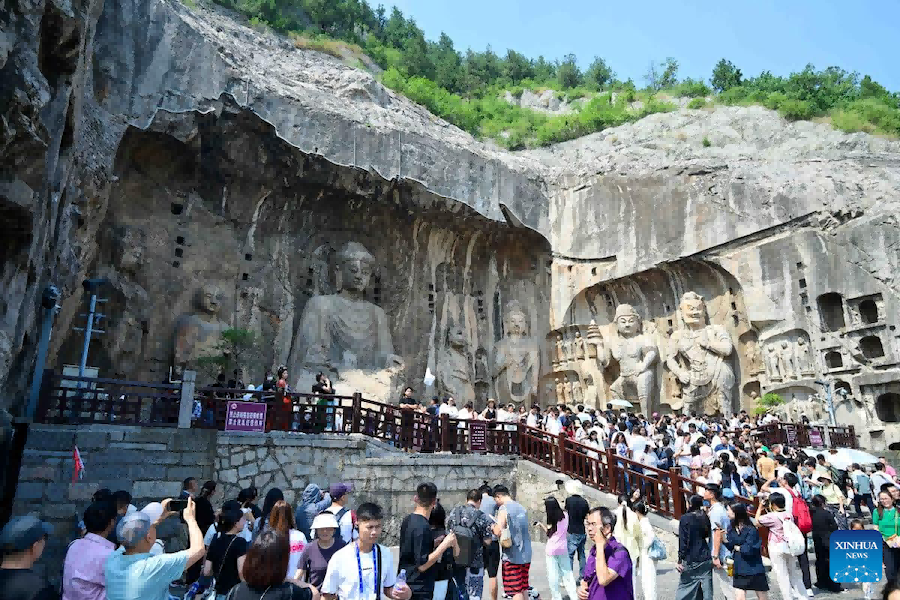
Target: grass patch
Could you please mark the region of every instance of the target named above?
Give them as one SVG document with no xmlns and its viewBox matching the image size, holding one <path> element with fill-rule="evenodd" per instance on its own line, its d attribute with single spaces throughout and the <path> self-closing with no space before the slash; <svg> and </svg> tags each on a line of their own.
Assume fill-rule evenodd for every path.
<svg viewBox="0 0 900 600">
<path fill-rule="evenodd" d="M 882 134 L 894 137 L 900 137 L 900 110 L 896 109 L 881 101 L 874 99 L 857 100 L 844 108 L 832 111 L 831 116 L 832 123 L 835 128 L 847 132 L 861 132 Z"/>
<path fill-rule="evenodd" d="M 692 109 L 698 110 L 706 107 L 708 103 L 705 98 L 694 98 L 688 103 L 687 108 Z"/>
<path fill-rule="evenodd" d="M 309 35 L 303 33 L 293 32 L 289 32 L 288 36 L 295 47 L 299 49 L 319 51 L 340 59 L 356 59 L 360 64 L 364 64 L 362 58 L 365 54 L 362 48 L 355 44 L 329 38 L 325 36 Z"/>
<path fill-rule="evenodd" d="M 702 145 L 704 148 L 708 148 L 712 146 L 711 142 L 708 137 L 704 136 L 702 140 Z"/>
</svg>

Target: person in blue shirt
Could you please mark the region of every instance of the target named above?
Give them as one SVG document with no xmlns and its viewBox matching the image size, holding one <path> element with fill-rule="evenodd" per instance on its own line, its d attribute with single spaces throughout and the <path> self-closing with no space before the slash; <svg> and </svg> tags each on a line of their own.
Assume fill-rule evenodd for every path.
<svg viewBox="0 0 900 600">
<path fill-rule="evenodd" d="M 731 577 L 728 576 L 725 568 L 727 559 L 730 558 L 730 553 L 724 543 L 730 523 L 727 512 L 727 508 L 723 502 L 721 487 L 714 483 L 706 483 L 704 487 L 704 499 L 710 503 L 708 514 L 712 530 L 712 534 L 710 538 L 710 552 L 713 564 L 713 580 L 717 582 L 716 586 L 726 598 L 734 598 L 734 591 L 731 584 Z"/>
<path fill-rule="evenodd" d="M 124 517 L 117 526 L 117 538 L 122 545 L 108 557 L 105 568 L 107 600 L 168 600 L 170 582 L 180 578 L 186 569 L 201 560 L 205 552 L 203 537 L 196 520 L 194 500 L 189 497 L 182 516 L 188 527 L 190 544 L 188 549 L 180 552 L 151 556 L 150 551 L 156 540 L 156 526 L 164 519 L 177 513 L 167 510 L 171 499 L 163 501 L 163 514 L 155 521 L 142 511 L 136 511 Z"/>
</svg>

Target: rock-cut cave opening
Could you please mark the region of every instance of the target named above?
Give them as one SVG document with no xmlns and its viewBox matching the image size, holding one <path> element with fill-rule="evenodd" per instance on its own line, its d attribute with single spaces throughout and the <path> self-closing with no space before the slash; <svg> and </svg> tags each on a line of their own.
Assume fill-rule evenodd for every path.
<svg viewBox="0 0 900 600">
<path fill-rule="evenodd" d="M 444 343 L 446 329 L 452 322 L 465 328 L 472 356 L 490 355 L 493 344 L 502 336 L 507 305 L 514 300 L 527 307 L 530 329 L 538 331 L 549 323 L 548 308 L 540 300 L 549 290 L 549 273 L 532 268 L 550 259 L 549 242 L 533 230 L 488 219 L 463 202 L 435 195 L 415 181 L 385 179 L 376 173 L 352 166 L 335 165 L 322 156 L 303 153 L 277 137 L 272 127 L 248 111 L 236 110 L 217 113 L 177 115 L 176 119 L 195 119 L 191 127 L 161 127 L 164 131 L 129 129 L 120 143 L 115 166 L 116 175 L 92 273 L 114 272 L 120 304 L 108 307 L 110 332 L 99 340 L 95 366 L 138 380 L 163 380 L 173 359 L 173 331 L 178 318 L 191 311 L 198 287 L 213 286 L 222 291 L 221 317 L 241 327 L 256 328 L 261 337 L 270 342 L 260 363 L 281 365 L 291 353 L 300 316 L 311 297 L 332 293 L 339 287 L 334 257 L 346 243 L 357 242 L 376 258 L 377 266 L 363 297 L 384 309 L 392 332 L 396 353 L 404 357 L 410 372 L 424 372 L 430 347 Z M 61 347 L 58 363 L 76 360 L 80 347 L 78 336 L 71 333 Z M 191 138 L 179 140 L 167 131 L 195 131 Z M 149 332 L 141 331 L 141 322 L 153 323 Z"/>
</svg>

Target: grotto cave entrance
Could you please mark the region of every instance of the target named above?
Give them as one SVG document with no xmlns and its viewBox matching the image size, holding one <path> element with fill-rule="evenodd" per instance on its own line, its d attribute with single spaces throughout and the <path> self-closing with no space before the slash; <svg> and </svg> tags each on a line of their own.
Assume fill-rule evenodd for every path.
<svg viewBox="0 0 900 600">
<path fill-rule="evenodd" d="M 320 155 L 303 153 L 277 136 L 273 128 L 249 111 L 224 111 L 220 113 L 167 115 L 165 124 L 151 124 L 150 130 L 128 129 L 120 144 L 115 165 L 116 181 L 98 243 L 100 247 L 93 273 L 110 273 L 115 282 L 117 303 L 110 315 L 109 332 L 92 345 L 92 364 L 134 380 L 164 381 L 173 358 L 177 319 L 196 310 L 192 300 L 199 289 L 212 285 L 221 292 L 220 318 L 233 326 L 254 329 L 265 342 L 247 382 L 261 379 L 261 367 L 288 363 L 296 346 L 299 321 L 310 298 L 337 292 L 336 255 L 349 241 L 361 243 L 377 262 L 363 298 L 385 311 L 395 351 L 406 362 L 405 378 L 417 381 L 448 347 L 447 331 L 452 325 L 463 327 L 476 395 L 490 395 L 494 346 L 503 336 L 509 304 L 516 300 L 527 313 L 527 327 L 533 336 L 544 335 L 549 318 L 546 299 L 550 283 L 546 264 L 552 257 L 548 241 L 532 230 L 489 219 L 464 202 L 435 195 L 415 181 L 389 180 L 360 167 L 335 165 Z M 69 333 L 56 364 L 77 360 L 80 336 Z"/>
</svg>

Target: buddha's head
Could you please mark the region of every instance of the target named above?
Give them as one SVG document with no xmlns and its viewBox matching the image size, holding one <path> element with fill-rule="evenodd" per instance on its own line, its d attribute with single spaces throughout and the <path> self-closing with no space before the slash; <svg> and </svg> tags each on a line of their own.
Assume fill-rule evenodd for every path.
<svg viewBox="0 0 900 600">
<path fill-rule="evenodd" d="M 460 326 L 456 325 L 451 321 L 448 327 L 447 334 L 447 341 L 449 346 L 454 348 L 463 349 L 467 346 L 467 341 L 464 329 Z"/>
<path fill-rule="evenodd" d="M 221 306 L 221 292 L 215 285 L 205 285 L 198 290 L 196 298 L 196 307 L 202 312 L 211 315 L 215 315 L 219 314 Z"/>
<path fill-rule="evenodd" d="M 632 305 L 626 304 L 621 304 L 616 308 L 615 319 L 618 333 L 624 337 L 629 337 L 634 335 L 640 331 L 641 323 L 640 317 Z"/>
<path fill-rule="evenodd" d="M 507 328 L 506 332 L 508 336 L 515 337 L 526 337 L 528 334 L 528 319 L 526 314 L 518 302 L 511 302 L 507 308 Z"/>
<path fill-rule="evenodd" d="M 363 245 L 356 242 L 348 242 L 338 254 L 338 260 L 341 277 L 341 288 L 361 292 L 367 288 L 375 267 L 375 258 Z"/>
</svg>

